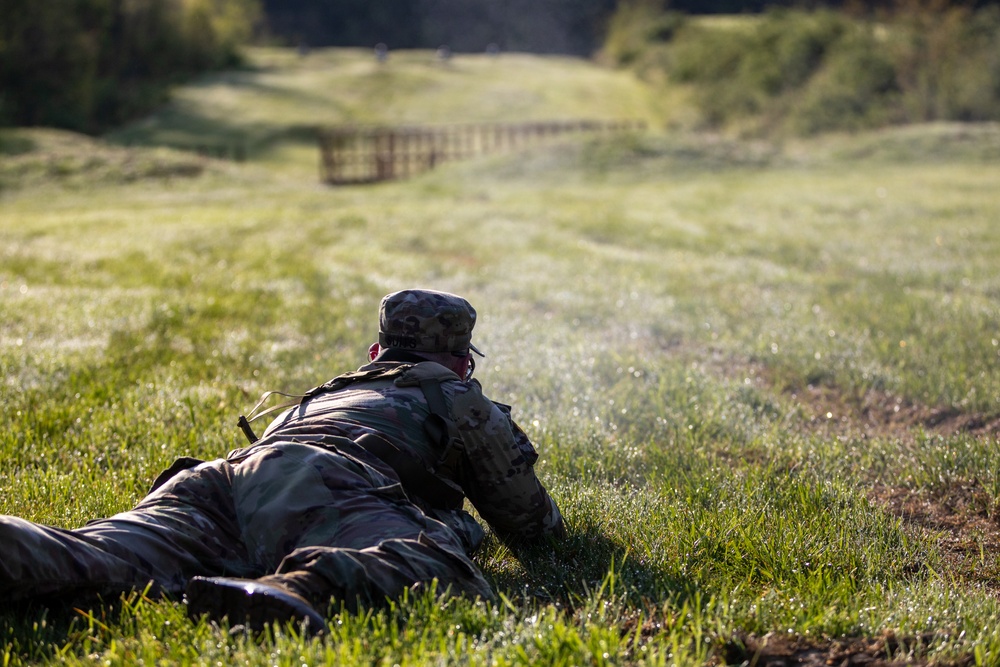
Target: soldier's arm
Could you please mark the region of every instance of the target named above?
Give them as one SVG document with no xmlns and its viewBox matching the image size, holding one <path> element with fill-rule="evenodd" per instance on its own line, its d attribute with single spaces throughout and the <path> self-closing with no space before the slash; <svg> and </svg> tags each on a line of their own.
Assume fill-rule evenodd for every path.
<svg viewBox="0 0 1000 667">
<path fill-rule="evenodd" d="M 515 541 L 536 539 L 545 536 L 562 537 L 565 532 L 562 516 L 556 504 L 535 474 L 533 467 L 537 454 L 527 437 L 510 418 L 509 413 L 483 396 L 477 383 L 469 383 L 453 397 L 453 409 L 465 449 L 465 468 L 462 487 L 480 515 L 502 539 Z"/>
</svg>

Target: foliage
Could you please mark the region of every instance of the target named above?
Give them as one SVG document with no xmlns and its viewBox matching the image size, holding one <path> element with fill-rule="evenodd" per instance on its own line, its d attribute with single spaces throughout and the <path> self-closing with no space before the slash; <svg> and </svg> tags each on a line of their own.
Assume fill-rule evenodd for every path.
<svg viewBox="0 0 1000 667">
<path fill-rule="evenodd" d="M 59 127 L 90 132 L 104 130 L 147 111 L 166 100 L 169 85 L 204 70 L 233 65 L 238 61 L 238 49 L 248 38 L 258 14 L 258 0 L 10 0 L 0 4 L 0 124 Z"/>
<path fill-rule="evenodd" d="M 974 11 L 964 7 L 916 0 L 866 19 L 832 11 L 772 10 L 759 17 L 731 24 L 692 19 L 683 23 L 665 13 L 650 12 L 656 3 L 639 3 L 643 11 L 636 13 L 632 3 L 622 5 L 612 22 L 605 53 L 611 60 L 635 69 L 647 79 L 691 86 L 704 123 L 711 127 L 733 127 L 752 132 L 791 132 L 799 134 L 878 127 L 893 123 L 945 120 L 978 121 L 1000 119 L 1000 64 L 995 45 L 1000 36 L 1000 8 L 993 6 Z M 659 20 L 680 26 L 668 31 L 650 30 Z"/>
<path fill-rule="evenodd" d="M 678 12 L 666 12 L 664 0 L 622 0 L 610 18 L 604 44 L 600 57 L 625 66 L 634 65 L 647 49 L 651 42 L 663 42 L 671 40 L 685 22 L 685 15 Z"/>
<path fill-rule="evenodd" d="M 264 0 L 267 27 L 272 37 L 284 44 L 307 47 L 344 46 L 371 48 L 380 41 L 393 49 L 430 48 L 447 45 L 455 52 L 482 52 L 491 44 L 504 51 L 592 55 L 604 38 L 609 20 L 616 21 L 642 3 L 662 10 L 666 4 L 673 12 L 708 15 L 759 13 L 769 8 L 786 7 L 878 8 L 898 5 L 896 0 L 671 0 L 640 1 L 634 0 Z M 954 0 L 949 4 L 968 5 L 969 0 Z M 995 4 L 995 0 L 978 0 L 977 4 Z"/>
<path fill-rule="evenodd" d="M 901 90 L 904 94 L 903 104 L 907 120 L 918 121 L 942 119 L 965 120 L 999 119 L 1000 115 L 1000 61 L 996 46 L 1000 36 L 1000 7 L 994 6 L 972 13 L 962 7 L 938 11 L 931 10 L 903 12 L 898 15 L 897 29 L 891 31 L 887 40 Z"/>
</svg>

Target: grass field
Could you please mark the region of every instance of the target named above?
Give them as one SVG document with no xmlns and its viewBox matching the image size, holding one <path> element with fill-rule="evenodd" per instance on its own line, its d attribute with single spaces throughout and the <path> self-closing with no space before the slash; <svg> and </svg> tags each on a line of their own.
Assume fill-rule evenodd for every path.
<svg viewBox="0 0 1000 667">
<path fill-rule="evenodd" d="M 0 133 L 0 512 L 66 528 L 131 507 L 175 456 L 217 457 L 242 443 L 234 419 L 268 389 L 301 390 L 362 363 L 382 294 L 415 285 L 462 293 L 481 310 L 478 340 L 489 356 L 476 372 L 491 396 L 509 403 L 540 451 L 539 473 L 563 509 L 572 535 L 553 550 L 515 554 L 492 539 L 476 558 L 503 597 L 496 606 L 424 595 L 359 615 L 335 614 L 327 637 L 309 641 L 284 628 L 260 640 L 186 619 L 182 603 L 134 597 L 86 609 L 50 609 L 29 605 L 0 612 L 3 663 L 392 664 L 693 664 L 765 661 L 1000 664 L 1000 234 L 1000 126 L 934 125 L 776 145 L 667 133 L 575 142 L 448 166 L 411 181 L 335 189 L 318 184 L 316 152 L 302 128 L 324 121 L 432 122 L 584 117 L 662 119 L 671 112 L 633 78 L 566 58 L 459 57 L 445 67 L 423 52 L 394 54 L 381 69 L 361 51 L 316 52 L 305 59 L 271 49 L 254 53 L 257 69 L 226 74 L 186 87 L 163 113 L 100 141 L 40 130 Z M 156 146 L 235 138 L 254 144 L 250 162 L 234 165 Z"/>
</svg>

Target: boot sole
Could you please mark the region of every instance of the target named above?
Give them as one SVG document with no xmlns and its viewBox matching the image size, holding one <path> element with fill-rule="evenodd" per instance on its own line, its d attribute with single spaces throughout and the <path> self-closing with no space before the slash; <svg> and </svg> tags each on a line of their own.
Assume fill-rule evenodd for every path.
<svg viewBox="0 0 1000 667">
<path fill-rule="evenodd" d="M 275 587 L 248 580 L 219 577 L 196 577 L 191 579 L 186 588 L 187 610 L 189 617 L 196 620 L 203 616 L 216 621 L 226 619 L 234 626 L 243 623 L 252 631 L 259 632 L 272 623 L 286 624 L 291 621 L 302 625 L 306 633 L 312 635 L 321 634 L 325 629 L 325 619 L 304 601 Z"/>
</svg>

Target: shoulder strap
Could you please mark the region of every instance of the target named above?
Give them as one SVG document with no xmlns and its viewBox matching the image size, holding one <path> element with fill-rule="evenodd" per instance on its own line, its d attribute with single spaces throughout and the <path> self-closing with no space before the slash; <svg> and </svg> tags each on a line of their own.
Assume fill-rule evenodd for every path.
<svg viewBox="0 0 1000 667">
<path fill-rule="evenodd" d="M 424 422 L 424 429 L 429 439 L 439 447 L 439 454 L 433 470 L 447 470 L 456 475 L 462 467 L 464 460 L 464 447 L 462 447 L 462 437 L 448 407 L 443 391 L 440 378 L 425 378 L 420 381 L 419 385 L 424 395 L 430 412 Z"/>
<path fill-rule="evenodd" d="M 441 385 L 440 379 L 434 378 L 429 378 L 420 380 L 419 385 L 427 401 L 431 413 L 443 417 L 448 417 L 449 413 Z"/>
<path fill-rule="evenodd" d="M 301 396 L 300 404 L 320 394 L 340 390 L 354 383 L 394 377 L 402 374 L 412 366 L 409 364 L 399 364 L 394 366 L 355 371 L 342 374 L 323 384 L 311 389 Z"/>
<path fill-rule="evenodd" d="M 449 414 L 440 381 L 436 379 L 425 379 L 420 381 L 419 386 L 425 397 L 430 413 L 425 421 L 424 428 L 431 440 L 440 445 L 444 454 L 448 450 L 452 437 L 452 420 Z"/>
<path fill-rule="evenodd" d="M 395 380 L 396 386 L 419 386 L 428 405 L 429 415 L 424 424 L 424 429 L 431 441 L 441 448 L 443 459 L 449 450 L 452 440 L 460 438 L 450 412 L 441 386 L 442 382 L 458 379 L 452 371 L 434 362 L 427 362 L 409 367 Z"/>
<path fill-rule="evenodd" d="M 339 390 L 345 388 L 353 383 L 397 376 L 406 371 L 411 365 L 403 364 L 387 368 L 377 368 L 361 371 L 354 371 L 342 374 L 321 385 L 315 387 L 300 395 L 287 394 L 282 392 L 272 391 L 265 392 L 250 412 L 248 417 L 244 415 L 239 415 L 238 426 L 251 444 L 256 443 L 259 439 L 251 428 L 250 423 L 270 413 L 299 405 L 320 394 Z M 295 400 L 277 405 L 258 412 L 261 407 L 272 395 L 278 395 Z"/>
</svg>

